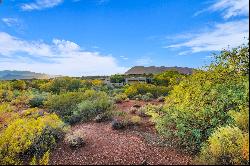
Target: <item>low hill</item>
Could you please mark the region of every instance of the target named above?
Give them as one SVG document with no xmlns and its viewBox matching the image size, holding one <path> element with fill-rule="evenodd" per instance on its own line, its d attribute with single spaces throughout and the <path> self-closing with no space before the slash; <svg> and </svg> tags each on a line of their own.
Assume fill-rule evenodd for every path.
<svg viewBox="0 0 250 166">
<path fill-rule="evenodd" d="M 163 66 L 159 67 L 153 66 L 146 67 L 142 66 L 135 66 L 133 67 L 126 72 L 125 73 L 126 75 L 135 74 L 156 74 L 169 70 L 176 70 L 180 73 L 185 74 L 192 74 L 193 69 L 192 68 L 184 67 L 167 67 Z"/>
<path fill-rule="evenodd" d="M 27 71 L 17 71 L 3 70 L 5 71 L 0 71 L 0 80 L 6 80 L 23 79 L 47 79 L 57 77 L 57 76 L 48 75 L 43 73 L 38 73 Z"/>
</svg>

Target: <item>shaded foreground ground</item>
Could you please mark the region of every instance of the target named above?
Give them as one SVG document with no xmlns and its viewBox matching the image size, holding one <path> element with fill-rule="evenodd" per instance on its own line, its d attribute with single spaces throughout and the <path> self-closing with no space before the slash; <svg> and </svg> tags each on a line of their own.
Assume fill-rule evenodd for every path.
<svg viewBox="0 0 250 166">
<path fill-rule="evenodd" d="M 122 165 L 135 164 L 139 165 L 144 164 L 165 164 L 169 165 L 174 164 L 174 165 L 181 164 L 179 165 L 189 164 L 191 160 L 191 157 L 178 151 L 172 147 L 168 146 L 158 146 L 160 145 L 158 137 L 154 132 L 147 127 L 140 126 L 140 127 L 135 126 L 129 129 L 117 131 L 118 130 L 112 130 L 110 122 L 98 123 L 91 122 L 89 123 L 85 123 L 79 124 L 73 127 L 72 126 L 72 130 L 79 130 L 84 133 L 86 141 L 86 145 L 84 147 L 74 150 L 71 149 L 61 141 L 51 156 L 50 164 L 80 164 L 84 165 L 89 164 L 118 164 Z M 129 106 L 134 103 L 125 103 L 125 107 L 122 103 L 119 107 L 126 109 L 127 104 Z"/>
</svg>

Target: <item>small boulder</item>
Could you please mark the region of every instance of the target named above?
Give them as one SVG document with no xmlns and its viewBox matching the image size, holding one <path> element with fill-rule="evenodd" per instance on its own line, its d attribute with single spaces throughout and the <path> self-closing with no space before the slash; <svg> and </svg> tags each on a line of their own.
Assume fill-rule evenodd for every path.
<svg viewBox="0 0 250 166">
<path fill-rule="evenodd" d="M 138 104 L 134 104 L 133 107 L 138 108 L 140 108 L 142 106 Z"/>
<path fill-rule="evenodd" d="M 111 117 L 106 114 L 101 114 L 97 115 L 94 119 L 94 121 L 98 123 L 103 122 L 110 120 L 111 120 Z"/>
<path fill-rule="evenodd" d="M 165 97 L 162 96 L 158 98 L 157 101 L 160 102 L 164 102 L 165 101 Z"/>
<path fill-rule="evenodd" d="M 129 111 L 131 114 L 135 114 L 136 113 L 138 109 L 134 107 L 131 107 Z"/>
<path fill-rule="evenodd" d="M 140 117 L 149 117 L 146 113 L 140 110 L 138 110 L 136 114 Z"/>
<path fill-rule="evenodd" d="M 71 133 L 70 133 L 66 135 L 64 140 L 66 144 L 67 144 L 72 148 L 79 148 L 85 145 L 85 142 L 82 135 L 78 130 L 77 132 Z"/>
</svg>

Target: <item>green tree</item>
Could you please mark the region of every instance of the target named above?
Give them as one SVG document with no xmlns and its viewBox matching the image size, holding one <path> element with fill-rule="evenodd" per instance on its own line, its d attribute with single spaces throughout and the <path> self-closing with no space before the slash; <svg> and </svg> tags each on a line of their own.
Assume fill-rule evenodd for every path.
<svg viewBox="0 0 250 166">
<path fill-rule="evenodd" d="M 180 72 L 173 70 L 169 70 L 171 71 L 166 71 L 162 73 L 154 75 L 153 79 L 153 83 L 156 85 L 167 86 L 178 84 L 185 76 L 184 74 L 178 73 Z"/>
<path fill-rule="evenodd" d="M 124 75 L 114 74 L 116 75 L 112 75 L 110 78 L 111 83 L 120 83 L 125 82 L 125 78 Z"/>
</svg>

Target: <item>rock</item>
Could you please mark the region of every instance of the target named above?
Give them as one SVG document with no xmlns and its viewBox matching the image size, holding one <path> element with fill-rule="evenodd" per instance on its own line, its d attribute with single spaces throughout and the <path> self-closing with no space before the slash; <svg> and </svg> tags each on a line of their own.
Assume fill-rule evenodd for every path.
<svg viewBox="0 0 250 166">
<path fill-rule="evenodd" d="M 81 147 L 85 145 L 85 140 L 84 142 L 83 135 L 79 132 L 78 131 L 76 132 L 67 134 L 65 137 L 65 143 L 67 144 L 72 148 L 77 148 Z"/>
<path fill-rule="evenodd" d="M 123 101 L 128 102 L 129 102 L 129 98 L 127 98 Z"/>
<path fill-rule="evenodd" d="M 150 117 L 142 111 L 139 110 L 139 112 L 138 110 L 136 114 L 141 117 Z"/>
<path fill-rule="evenodd" d="M 86 145 L 85 144 L 84 140 L 80 137 L 75 137 L 77 138 L 72 138 L 68 143 L 71 148 L 78 148 L 84 146 L 82 145 Z"/>
<path fill-rule="evenodd" d="M 123 123 L 116 120 L 114 120 L 111 122 L 112 128 L 113 130 L 117 130 L 125 128 L 125 127 Z"/>
<path fill-rule="evenodd" d="M 69 143 L 70 147 L 74 148 L 78 148 L 84 146 L 82 145 L 86 145 L 85 144 L 84 140 L 80 137 L 75 137 L 77 138 L 73 138 L 70 143 L 70 145 Z"/>
<path fill-rule="evenodd" d="M 136 113 L 138 109 L 134 107 L 131 107 L 129 111 L 131 114 L 135 114 Z"/>
<path fill-rule="evenodd" d="M 163 97 L 160 97 L 156 100 L 159 102 L 164 102 L 165 101 L 165 97 L 161 96 Z"/>
<path fill-rule="evenodd" d="M 101 114 L 97 115 L 94 119 L 94 121 L 98 123 L 103 122 L 110 120 L 111 120 L 111 117 L 107 116 L 109 115 L 104 114 Z"/>
<path fill-rule="evenodd" d="M 38 114 L 40 116 L 44 116 L 44 112 L 43 111 L 39 111 Z"/>
<path fill-rule="evenodd" d="M 133 107 L 138 108 L 140 108 L 142 106 L 138 104 L 134 104 Z"/>
</svg>

